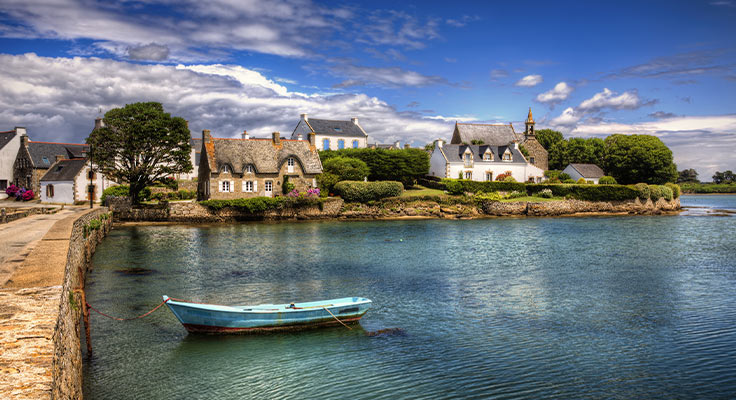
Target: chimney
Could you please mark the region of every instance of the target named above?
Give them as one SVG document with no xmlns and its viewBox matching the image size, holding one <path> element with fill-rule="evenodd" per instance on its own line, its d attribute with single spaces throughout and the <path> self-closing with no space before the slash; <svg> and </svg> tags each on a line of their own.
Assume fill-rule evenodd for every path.
<svg viewBox="0 0 736 400">
<path fill-rule="evenodd" d="M 278 132 L 273 132 L 272 135 L 273 144 L 278 146 L 278 145 L 282 144 L 280 142 L 280 133 Z"/>
<path fill-rule="evenodd" d="M 405 149 L 409 149 L 410 148 L 410 144 L 409 143 L 405 143 L 404 147 Z"/>
<path fill-rule="evenodd" d="M 314 132 L 310 132 L 308 135 L 308 139 L 309 139 L 310 146 L 316 146 L 316 135 Z"/>
<path fill-rule="evenodd" d="M 351 118 L 351 122 L 356 125 L 358 125 L 358 118 Z"/>
<path fill-rule="evenodd" d="M 444 141 L 441 139 L 437 139 L 436 142 L 437 147 L 442 148 L 443 146 Z"/>
<path fill-rule="evenodd" d="M 210 132 L 210 130 L 206 129 L 202 131 L 202 136 L 203 144 L 210 143 L 214 142 L 213 141 Z"/>
<path fill-rule="evenodd" d="M 518 149 L 519 147 L 519 143 L 516 139 L 515 141 L 514 139 L 513 144 L 514 149 Z"/>
<path fill-rule="evenodd" d="M 99 117 L 98 116 L 95 120 L 95 125 L 94 129 L 99 129 L 105 127 L 103 119 Z"/>
<path fill-rule="evenodd" d="M 27 147 L 29 140 L 27 134 L 22 134 L 20 137 L 21 142 L 21 146 Z"/>
<path fill-rule="evenodd" d="M 58 162 L 64 159 L 64 156 L 62 155 L 56 155 L 55 157 L 55 161 Z"/>
<path fill-rule="evenodd" d="M 249 133 L 248 135 L 247 130 L 244 130 L 242 134 L 242 139 L 249 139 Z"/>
<path fill-rule="evenodd" d="M 25 135 L 27 134 L 26 129 L 25 127 L 15 127 L 14 131 L 15 129 L 16 134 L 21 135 Z"/>
<path fill-rule="evenodd" d="M 397 140 L 394 144 L 394 149 L 398 149 L 402 148 L 400 146 L 400 142 L 398 141 Z"/>
<path fill-rule="evenodd" d="M 308 121 L 308 114 L 304 113 L 302 114 L 300 114 L 301 119 L 305 121 Z"/>
<path fill-rule="evenodd" d="M 303 136 L 302 133 L 298 133 L 297 136 L 297 140 L 301 140 L 299 141 L 303 140 Z"/>
</svg>

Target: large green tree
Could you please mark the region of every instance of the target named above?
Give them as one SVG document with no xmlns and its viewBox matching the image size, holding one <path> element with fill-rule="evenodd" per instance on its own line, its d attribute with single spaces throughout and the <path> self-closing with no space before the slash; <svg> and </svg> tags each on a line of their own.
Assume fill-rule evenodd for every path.
<svg viewBox="0 0 736 400">
<path fill-rule="evenodd" d="M 145 187 L 177 173 L 190 172 L 192 168 L 190 157 L 191 150 L 190 133 L 185 120 L 179 117 L 171 117 L 169 113 L 164 112 L 163 105 L 155 102 L 140 102 L 109 110 L 103 118 L 104 126 L 93 130 L 86 142 L 91 146 L 90 155 L 92 160 L 103 175 L 120 183 L 127 183 L 130 187 L 130 195 L 134 203 L 139 203 L 139 194 Z"/>
<path fill-rule="evenodd" d="M 672 151 L 658 138 L 650 135 L 631 135 L 615 134 L 606 138 L 604 142 L 605 148 L 605 162 L 603 168 L 609 176 L 613 176 L 620 184 L 630 184 L 642 182 L 653 184 L 663 184 L 667 182 L 675 182 L 678 176 L 676 166 L 673 161 Z"/>
<path fill-rule="evenodd" d="M 331 173 L 338 176 L 339 180 L 360 181 L 369 176 L 370 170 L 365 162 L 357 158 L 345 157 L 333 157 L 326 159 L 323 163 L 323 171 L 327 173 Z"/>
<path fill-rule="evenodd" d="M 699 183 L 698 176 L 698 174 L 696 170 L 691 168 L 692 169 L 685 169 L 681 171 L 679 171 L 678 176 L 677 183 L 690 182 Z"/>
<path fill-rule="evenodd" d="M 550 150 L 554 144 L 561 142 L 564 140 L 563 136 L 561 132 L 549 129 L 542 129 L 536 131 L 536 139 L 546 150 Z"/>
<path fill-rule="evenodd" d="M 410 149 L 390 150 L 361 148 L 362 149 L 349 149 L 320 151 L 320 158 L 324 164 L 327 160 L 334 157 L 348 157 L 360 159 L 366 163 L 370 171 L 368 179 L 372 181 L 386 180 L 402 182 L 406 188 L 413 185 L 417 179 L 428 174 L 429 168 L 429 156 L 424 150 L 412 148 Z"/>
</svg>

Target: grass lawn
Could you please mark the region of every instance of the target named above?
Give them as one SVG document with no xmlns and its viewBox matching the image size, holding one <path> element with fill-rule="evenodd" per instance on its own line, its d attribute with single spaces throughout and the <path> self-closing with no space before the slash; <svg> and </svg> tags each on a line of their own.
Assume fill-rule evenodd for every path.
<svg viewBox="0 0 736 400">
<path fill-rule="evenodd" d="M 564 197 L 543 198 L 539 197 L 527 196 L 523 196 L 525 197 L 521 197 L 512 199 L 503 199 L 499 201 L 504 202 L 542 202 L 555 201 L 564 200 Z"/>
<path fill-rule="evenodd" d="M 416 185 L 410 189 L 406 190 L 402 193 L 401 197 L 418 196 L 430 196 L 441 195 L 445 194 L 444 191 L 436 189 L 427 188 L 420 185 Z"/>
</svg>

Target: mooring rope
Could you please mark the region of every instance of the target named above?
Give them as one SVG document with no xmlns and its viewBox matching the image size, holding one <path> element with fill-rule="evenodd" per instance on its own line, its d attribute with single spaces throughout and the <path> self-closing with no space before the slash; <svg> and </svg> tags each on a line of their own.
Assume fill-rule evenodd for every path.
<svg viewBox="0 0 736 400">
<path fill-rule="evenodd" d="M 100 311 L 94 308 L 87 303 L 86 302 L 86 306 L 90 309 L 101 315 L 114 320 L 121 321 L 127 321 L 139 319 L 143 318 L 151 314 L 161 307 L 167 302 L 172 299 L 167 299 L 163 301 L 158 305 L 154 308 L 146 313 L 132 318 L 119 318 L 111 316 Z"/>
<path fill-rule="evenodd" d="M 351 328 L 344 323 L 340 320 L 326 307 L 321 307 L 323 308 L 336 320 L 341 324 L 350 330 L 352 330 L 352 328 Z"/>
</svg>

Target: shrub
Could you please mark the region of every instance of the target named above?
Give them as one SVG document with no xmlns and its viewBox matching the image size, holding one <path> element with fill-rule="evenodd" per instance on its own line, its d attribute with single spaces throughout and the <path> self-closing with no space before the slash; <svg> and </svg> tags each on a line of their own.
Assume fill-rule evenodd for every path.
<svg viewBox="0 0 736 400">
<path fill-rule="evenodd" d="M 515 191 L 526 192 L 526 186 L 524 183 L 512 182 L 500 182 L 496 181 L 492 182 L 484 181 L 460 180 L 444 179 L 440 182 L 447 188 L 448 192 L 452 193 L 448 186 L 453 184 L 450 182 L 458 182 L 461 186 L 461 190 L 458 190 L 457 194 L 461 194 L 465 192 L 475 193 L 484 192 L 494 192 L 499 191 L 508 192 Z"/>
<path fill-rule="evenodd" d="M 542 198 L 550 198 L 554 197 L 553 193 L 551 189 L 543 189 L 543 190 L 537 193 L 536 196 Z"/>
<path fill-rule="evenodd" d="M 399 181 L 403 183 L 405 187 L 413 185 L 416 180 L 426 175 L 429 171 L 429 155 L 422 149 L 414 148 L 394 150 L 360 148 L 362 149 L 345 149 L 334 151 L 320 151 L 319 154 L 323 164 L 330 158 L 337 157 L 348 157 L 360 159 L 366 164 L 370 171 L 368 179 L 372 181 Z"/>
<path fill-rule="evenodd" d="M 295 190 L 295 184 L 289 182 L 289 176 L 287 175 L 288 176 L 284 176 L 282 187 L 282 192 L 283 194 L 287 194 L 291 192 L 293 190 Z"/>
<path fill-rule="evenodd" d="M 101 201 L 104 205 L 108 196 L 121 197 L 129 197 L 129 185 L 116 185 L 108 188 L 104 190 L 101 196 Z M 146 187 L 139 194 L 140 200 L 145 201 L 150 200 L 152 196 L 150 188 Z"/>
<path fill-rule="evenodd" d="M 447 180 L 447 182 L 445 182 L 445 186 L 448 192 L 449 193 L 453 195 L 459 195 L 464 193 L 464 189 L 462 183 L 458 181 L 454 180 Z"/>
<path fill-rule="evenodd" d="M 367 182 L 359 181 L 341 181 L 336 184 L 334 190 L 339 195 L 347 202 L 357 202 L 364 203 L 390 197 L 400 196 L 403 191 L 403 186 L 400 182 L 390 181 Z"/>
<path fill-rule="evenodd" d="M 677 184 L 671 183 L 669 182 L 664 185 L 671 189 L 673 193 L 673 198 L 679 198 L 682 192 L 680 186 Z"/>
<path fill-rule="evenodd" d="M 11 197 L 15 197 L 17 192 L 21 189 L 20 188 L 12 184 L 11 185 L 7 187 L 5 191 L 7 195 Z"/>
<path fill-rule="evenodd" d="M 502 199 L 503 197 L 497 192 L 491 192 L 490 193 L 486 193 L 476 194 L 473 198 L 477 201 L 498 201 Z"/>
<path fill-rule="evenodd" d="M 564 182 L 564 181 L 569 180 L 573 181 L 572 180 L 571 176 L 569 174 L 562 172 L 559 175 L 559 179 Z"/>
<path fill-rule="evenodd" d="M 554 197 L 562 197 L 581 200 L 594 201 L 603 201 L 632 200 L 639 196 L 640 192 L 636 188 L 619 185 L 605 185 L 551 184 L 531 184 L 526 186 L 528 194 L 533 195 L 541 192 L 546 189 L 550 190 Z"/>
<path fill-rule="evenodd" d="M 338 176 L 340 181 L 345 180 L 351 180 L 355 181 L 362 180 L 370 175 L 370 170 L 366 163 L 358 158 L 338 156 L 326 159 L 323 163 L 323 169 L 324 171 Z"/>
<path fill-rule="evenodd" d="M 517 191 L 513 191 L 505 196 L 506 199 L 512 199 L 517 198 L 526 197 L 527 195 L 526 191 L 521 192 Z"/>
<path fill-rule="evenodd" d="M 323 196 L 323 197 L 333 193 L 335 184 L 340 180 L 338 176 L 332 173 L 324 172 L 316 177 L 317 182 Z"/>
<path fill-rule="evenodd" d="M 573 179 L 569 178 L 567 179 L 562 180 L 562 183 L 565 184 L 573 184 L 576 182 Z"/>
<path fill-rule="evenodd" d="M 599 179 L 599 184 L 617 184 L 616 179 L 610 176 L 604 176 Z"/>
<path fill-rule="evenodd" d="M 200 204 L 214 210 L 219 210 L 228 207 L 248 212 L 253 214 L 262 213 L 266 211 L 276 209 L 281 207 L 286 198 L 280 197 L 273 198 L 269 197 L 255 197 L 253 198 L 244 198 L 228 200 L 208 200 L 200 202 Z"/>
<path fill-rule="evenodd" d="M 581 177 L 582 178 L 580 178 L 575 182 L 578 184 L 586 184 L 586 180 L 585 179 Z"/>
<path fill-rule="evenodd" d="M 517 182 L 513 176 L 509 175 L 503 179 L 503 182 Z"/>
<path fill-rule="evenodd" d="M 649 186 L 645 183 L 639 183 L 633 186 L 639 193 L 640 193 L 638 197 L 643 200 L 649 199 L 651 196 L 651 191 Z"/>
<path fill-rule="evenodd" d="M 673 196 L 673 190 L 667 186 L 655 185 L 649 185 L 651 200 L 655 201 L 663 197 L 665 200 L 672 200 Z"/>
</svg>

